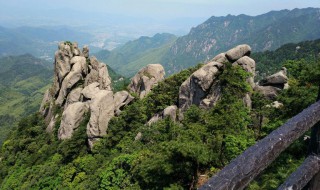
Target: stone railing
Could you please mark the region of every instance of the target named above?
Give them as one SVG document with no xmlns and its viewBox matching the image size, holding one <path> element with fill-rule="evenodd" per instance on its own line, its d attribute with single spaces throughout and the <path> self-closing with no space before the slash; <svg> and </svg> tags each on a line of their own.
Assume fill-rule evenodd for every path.
<svg viewBox="0 0 320 190">
<path fill-rule="evenodd" d="M 231 163 L 214 176 L 205 184 L 198 189 L 202 190 L 206 189 L 219 190 L 240 190 L 245 188 L 253 179 L 276 159 L 286 148 L 310 129 L 315 126 L 312 131 L 312 136 L 311 140 L 315 145 L 316 151 L 310 151 L 309 155 L 298 169 L 288 177 L 288 179 L 277 189 L 282 190 L 294 190 L 301 189 L 307 185 L 308 185 L 308 189 L 316 190 L 320 190 L 320 180 L 312 180 L 312 178 L 320 179 L 320 174 L 318 174 L 320 168 L 319 145 L 320 142 L 319 137 L 319 124 L 317 124 L 320 120 L 320 100 L 310 106 L 294 117 L 289 120 L 283 125 L 249 148 L 236 158 L 230 162 Z"/>
</svg>

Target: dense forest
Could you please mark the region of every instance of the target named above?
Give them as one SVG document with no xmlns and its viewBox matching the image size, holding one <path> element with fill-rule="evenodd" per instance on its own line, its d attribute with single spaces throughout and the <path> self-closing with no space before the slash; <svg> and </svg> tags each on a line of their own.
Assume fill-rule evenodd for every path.
<svg viewBox="0 0 320 190">
<path fill-rule="evenodd" d="M 279 109 L 269 106 L 272 102 L 258 93 L 251 90 L 246 80 L 249 76 L 248 72 L 237 66 L 225 63 L 223 72 L 219 77 L 222 87 L 222 97 L 213 108 L 205 110 L 193 105 L 184 113 L 182 122 L 176 122 L 168 118 L 149 125 L 145 125 L 151 117 L 168 106 L 177 104 L 180 86 L 192 73 L 202 66 L 201 64 L 172 75 L 161 82 L 143 99 L 136 98 L 131 104 L 125 107 L 121 114 L 110 121 L 107 135 L 102 139 L 91 150 L 88 146 L 85 130 L 90 115 L 87 114 L 71 139 L 61 141 L 57 139 L 58 125 L 54 127 L 54 132 L 50 134 L 45 131 L 46 126 L 42 116 L 38 112 L 21 120 L 3 144 L 0 155 L 0 189 L 14 189 L 195 189 L 220 170 L 234 158 L 258 140 L 264 137 L 287 120 L 301 111 L 316 100 L 320 76 L 320 58 L 308 59 L 314 55 L 314 51 L 305 50 L 303 56 L 297 56 L 285 57 L 290 54 L 278 54 L 279 51 L 256 54 L 256 59 L 259 69 L 260 57 L 264 63 L 273 61 L 276 55 L 283 57 L 278 63 L 270 64 L 270 70 L 284 66 L 288 69 L 290 88 L 281 92 L 275 99 L 283 104 Z M 275 189 L 305 159 L 308 143 L 302 137 L 288 148 L 269 168 L 251 183 L 247 189 L 253 190 L 264 189 Z M 252 93 L 252 110 L 245 106 L 242 99 L 246 93 Z M 291 52 L 292 46 L 296 50 L 296 45 L 282 46 L 284 52 Z M 55 112 L 63 112 L 58 108 Z M 301 51 L 306 46 L 301 45 Z M 267 73 L 267 67 L 263 67 Z"/>
</svg>

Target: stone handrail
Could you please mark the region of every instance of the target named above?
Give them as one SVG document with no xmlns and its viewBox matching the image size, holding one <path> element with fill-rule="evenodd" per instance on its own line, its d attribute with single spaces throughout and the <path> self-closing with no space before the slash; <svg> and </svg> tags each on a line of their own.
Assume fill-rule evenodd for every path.
<svg viewBox="0 0 320 190">
<path fill-rule="evenodd" d="M 245 188 L 254 178 L 277 158 L 281 152 L 282 152 L 292 143 L 301 136 L 318 122 L 320 121 L 320 100 L 307 108 L 297 115 L 287 121 L 287 122 L 254 145 L 249 148 L 236 158 L 230 162 L 231 163 L 214 176 L 205 184 L 198 189 L 202 190 L 206 189 L 219 190 L 240 190 Z M 313 156 L 313 164 L 319 164 Z"/>
</svg>

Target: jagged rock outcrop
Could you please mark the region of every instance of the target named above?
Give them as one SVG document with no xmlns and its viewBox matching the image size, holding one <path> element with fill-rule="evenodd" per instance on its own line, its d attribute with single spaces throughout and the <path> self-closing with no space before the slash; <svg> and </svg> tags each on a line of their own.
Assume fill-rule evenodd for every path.
<svg viewBox="0 0 320 190">
<path fill-rule="evenodd" d="M 99 90 L 97 94 L 94 95 L 89 103 L 90 111 L 90 118 L 89 122 L 87 126 L 87 133 L 89 141 L 89 146 L 92 147 L 95 141 L 100 138 L 106 135 L 107 130 L 109 121 L 114 115 L 114 110 L 113 93 L 112 91 L 104 90 Z"/>
<path fill-rule="evenodd" d="M 274 100 L 277 96 L 277 95 L 281 90 L 289 88 L 288 81 L 288 77 L 286 76 L 287 72 L 286 68 L 282 68 L 281 71 L 278 72 L 272 75 L 267 77 L 259 82 L 255 87 L 254 90 L 261 93 L 262 94 L 267 98 L 271 100 Z"/>
<path fill-rule="evenodd" d="M 131 82 L 128 87 L 129 91 L 137 94 L 141 99 L 147 95 L 156 84 L 164 79 L 165 72 L 163 66 L 159 64 L 149 64 L 138 72 L 131 80 Z"/>
<path fill-rule="evenodd" d="M 122 108 L 130 103 L 134 98 L 134 97 L 130 95 L 127 91 L 121 91 L 116 93 L 115 92 L 114 97 L 115 114 L 116 116 L 120 115 L 121 111 Z"/>
<path fill-rule="evenodd" d="M 63 140 L 71 138 L 71 137 L 73 133 L 79 126 L 84 117 L 83 117 L 86 112 L 87 112 L 88 108 L 86 104 L 82 102 L 75 102 L 77 103 L 70 104 L 64 111 L 62 115 L 62 117 L 60 127 L 58 131 L 58 138 Z"/>
<path fill-rule="evenodd" d="M 181 84 L 179 91 L 179 106 L 180 110 L 184 111 L 188 109 L 192 104 L 199 105 L 207 105 L 214 104 L 219 97 L 221 93 L 220 92 L 219 84 L 216 79 L 219 75 L 224 64 L 217 62 L 209 62 L 196 71 L 185 81 Z M 215 89 L 210 94 L 211 89 Z M 214 94 L 216 96 L 211 96 Z M 205 100 L 205 102 L 202 101 Z"/>
<path fill-rule="evenodd" d="M 150 125 L 154 123 L 158 122 L 158 121 L 168 117 L 173 121 L 176 121 L 177 115 L 177 111 L 178 109 L 176 105 L 171 105 L 173 106 L 169 106 L 162 111 L 163 112 L 158 113 L 151 118 L 147 123 L 147 125 Z"/>
<path fill-rule="evenodd" d="M 224 68 L 224 63 L 229 62 L 234 66 L 238 65 L 251 74 L 247 81 L 253 89 L 255 86 L 254 80 L 255 68 L 255 61 L 249 57 L 251 50 L 250 46 L 244 44 L 236 47 L 224 53 L 219 54 L 213 58 L 213 59 L 198 70 L 193 73 L 187 80 L 182 83 L 179 90 L 179 107 L 181 114 L 186 110 L 193 104 L 200 106 L 202 108 L 207 109 L 213 107 L 220 98 L 221 96 L 221 87 L 220 82 L 218 78 Z M 250 94 L 246 94 L 243 100 L 245 105 L 251 108 L 251 101 Z"/>
<path fill-rule="evenodd" d="M 122 107 L 130 103 L 134 99 L 129 93 L 124 91 L 113 94 L 111 86 L 111 80 L 106 65 L 100 62 L 94 57 L 89 57 L 89 50 L 87 46 L 84 47 L 82 53 L 79 49 L 77 43 L 63 42 L 59 44 L 59 48 L 55 54 L 55 76 L 53 85 L 45 94 L 39 111 L 45 118 L 48 125 L 46 131 L 50 133 L 54 131 L 54 127 L 60 125 L 58 132 L 58 138 L 62 140 L 71 138 L 75 130 L 77 130 L 86 113 L 90 114 L 90 118 L 86 126 L 89 145 L 92 147 L 95 141 L 104 136 L 107 131 L 109 121 L 115 114 L 119 114 Z M 61 117 L 61 121 L 57 118 Z"/>
<path fill-rule="evenodd" d="M 88 68 L 87 67 L 86 60 L 84 57 L 76 56 L 71 59 L 71 64 L 72 68 L 71 70 L 66 76 L 63 80 L 61 85 L 60 88 L 58 98 L 57 98 L 55 103 L 60 106 L 63 104 L 66 99 L 66 97 L 71 90 L 72 87 L 81 80 L 84 80 L 84 76 L 86 76 Z"/>
</svg>

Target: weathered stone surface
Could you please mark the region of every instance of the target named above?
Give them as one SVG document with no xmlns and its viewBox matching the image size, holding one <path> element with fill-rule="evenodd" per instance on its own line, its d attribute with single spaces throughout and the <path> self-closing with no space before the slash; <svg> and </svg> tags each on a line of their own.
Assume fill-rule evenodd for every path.
<svg viewBox="0 0 320 190">
<path fill-rule="evenodd" d="M 178 109 L 176 105 L 171 105 L 173 106 L 168 106 L 168 107 L 164 109 L 163 114 L 164 119 L 165 117 L 169 117 L 172 121 L 176 121 L 177 111 Z"/>
<path fill-rule="evenodd" d="M 276 87 L 270 86 L 262 86 L 256 85 L 254 89 L 254 91 L 256 91 L 262 94 L 267 98 L 271 100 L 272 100 L 276 98 L 278 93 L 282 90 L 281 89 Z"/>
<path fill-rule="evenodd" d="M 272 75 L 267 77 L 259 82 L 254 88 L 254 90 L 259 92 L 261 93 L 267 98 L 272 100 L 276 98 L 277 95 L 281 90 L 289 88 L 288 79 L 286 75 L 286 68 L 282 68 L 281 71 L 278 72 Z"/>
<path fill-rule="evenodd" d="M 58 138 L 63 140 L 71 138 L 72 135 L 75 129 L 76 130 L 79 126 L 80 124 L 83 119 L 83 115 L 87 112 L 88 109 L 85 103 L 79 102 L 75 102 L 77 103 L 70 104 L 64 111 L 62 115 L 62 117 L 60 127 L 58 131 Z"/>
<path fill-rule="evenodd" d="M 47 116 L 50 106 L 50 104 L 53 99 L 53 98 L 50 93 L 50 92 L 49 88 L 45 93 L 40 107 L 39 112 L 45 117 Z"/>
<path fill-rule="evenodd" d="M 135 141 L 137 141 L 141 140 L 142 136 L 142 133 L 140 132 L 139 131 L 135 138 Z"/>
<path fill-rule="evenodd" d="M 201 190 L 207 189 L 222 190 L 235 189 L 239 190 L 243 189 L 262 171 L 269 165 L 290 145 L 312 127 L 318 122 L 320 121 L 320 102 L 313 104 L 294 117 L 289 120 L 283 125 L 272 132 L 266 137 L 259 141 L 254 145 L 249 148 L 236 158 L 231 161 L 230 164 L 225 167 L 218 173 L 210 179 L 206 184 L 199 188 Z"/>
<path fill-rule="evenodd" d="M 246 56 L 250 56 L 251 52 L 251 47 L 249 45 L 243 44 L 244 45 L 239 45 L 233 48 L 226 52 L 226 56 L 229 61 L 233 63 L 234 62 L 241 58 L 241 57 Z"/>
<path fill-rule="evenodd" d="M 233 65 L 238 65 L 240 66 L 245 70 L 250 73 L 254 76 L 255 72 L 255 66 L 256 68 L 255 64 L 256 65 L 254 60 L 247 56 L 244 56 L 240 58 L 235 62 L 234 61 Z"/>
<path fill-rule="evenodd" d="M 140 98 L 142 98 L 146 96 L 156 84 L 164 79 L 165 72 L 163 66 L 159 64 L 149 64 L 144 68 L 139 71 L 131 80 L 131 82 L 128 87 L 131 92 L 136 93 L 138 94 Z"/>
<path fill-rule="evenodd" d="M 228 62 L 228 58 L 227 60 L 226 55 L 225 53 L 221 53 L 219 54 L 212 59 L 211 60 L 210 62 L 216 62 L 223 63 Z"/>
<path fill-rule="evenodd" d="M 91 57 L 90 59 L 90 63 L 92 68 L 87 76 L 85 80 L 85 86 L 87 86 L 91 84 L 91 83 L 98 82 L 99 84 L 99 89 L 110 90 L 111 90 L 111 79 L 108 73 L 108 71 L 106 65 L 102 63 L 98 62 L 98 61 L 95 57 Z"/>
<path fill-rule="evenodd" d="M 58 114 L 56 115 L 50 119 L 50 121 L 46 129 L 46 132 L 51 133 L 52 133 L 56 124 L 57 120 L 57 118 L 60 116 Z"/>
<path fill-rule="evenodd" d="M 245 57 L 242 57 L 232 64 L 234 65 L 238 65 L 242 67 L 245 71 L 249 72 L 252 76 L 247 79 L 247 81 L 253 89 L 255 86 L 254 79 L 255 73 L 255 69 L 256 65 L 254 60 L 247 56 L 243 56 Z"/>
<path fill-rule="evenodd" d="M 250 96 L 248 92 L 243 99 L 244 104 L 247 108 L 251 109 L 252 107 L 252 101 Z"/>
<path fill-rule="evenodd" d="M 147 123 L 147 125 L 150 125 L 154 123 L 158 122 L 158 121 L 168 117 L 173 121 L 176 121 L 177 117 L 177 111 L 178 109 L 176 105 L 171 105 L 173 106 L 169 106 L 166 108 L 161 112 L 154 115 Z"/>
<path fill-rule="evenodd" d="M 78 48 L 78 43 L 77 42 L 73 42 L 72 45 L 72 49 L 71 47 L 73 55 L 74 56 L 79 56 L 81 52 L 80 51 Z"/>
<path fill-rule="evenodd" d="M 84 46 L 82 52 L 82 53 L 85 58 L 89 58 L 89 50 L 88 46 Z"/>
<path fill-rule="evenodd" d="M 58 50 L 55 54 L 55 75 L 56 73 L 58 83 L 61 83 L 65 76 L 70 72 L 71 68 L 70 62 L 71 56 L 65 54 L 64 50 L 62 49 L 63 50 Z M 65 47 L 70 47 L 66 45 Z"/>
<path fill-rule="evenodd" d="M 89 145 L 93 145 L 95 141 L 99 138 L 103 137 L 106 133 L 108 126 L 109 121 L 114 115 L 114 110 L 115 110 L 114 106 L 113 93 L 112 91 L 104 90 L 99 90 L 95 95 L 90 102 L 89 107 L 90 105 L 90 112 L 91 114 L 89 122 L 87 126 L 87 133 L 89 140 Z"/>
<path fill-rule="evenodd" d="M 201 101 L 206 98 L 206 97 L 209 93 L 211 88 L 220 72 L 219 69 L 223 67 L 223 64 L 216 62 L 210 62 L 202 67 L 196 71 L 185 81 L 184 81 L 180 87 L 179 92 L 179 109 L 183 111 L 187 110 L 192 104 L 199 105 L 200 105 Z M 211 94 L 213 95 L 218 93 L 214 90 Z M 215 97 L 210 97 L 209 100 L 215 99 Z"/>
<path fill-rule="evenodd" d="M 81 101 L 81 93 L 83 89 L 84 88 L 79 87 L 74 89 L 69 93 L 69 96 L 68 94 L 66 102 L 65 107 L 66 107 L 71 104 L 77 102 Z"/>
<path fill-rule="evenodd" d="M 282 103 L 278 101 L 275 101 L 270 105 L 275 108 L 279 108 L 283 107 L 283 104 Z"/>
<path fill-rule="evenodd" d="M 202 99 L 202 101 L 200 103 L 199 107 L 203 109 L 209 109 L 213 107 L 221 97 L 222 92 L 221 91 L 221 87 L 219 81 L 215 80 L 217 81 L 214 81 L 210 89 L 210 90 L 207 95 L 206 98 Z"/>
<path fill-rule="evenodd" d="M 269 76 L 265 79 L 259 82 L 260 85 L 264 86 L 281 84 L 283 85 L 287 83 L 288 81 L 288 77 L 286 76 L 287 72 L 287 69 L 283 67 L 280 71 L 270 76 Z"/>
<path fill-rule="evenodd" d="M 115 114 L 117 116 L 121 113 L 121 109 L 125 106 L 129 104 L 134 98 L 134 97 L 130 95 L 127 91 L 121 91 L 116 93 L 115 92 L 114 97 Z"/>
<path fill-rule="evenodd" d="M 81 93 L 82 93 L 84 97 L 88 99 L 92 99 L 100 90 L 99 87 L 99 83 L 97 82 L 95 82 L 87 86 L 83 89 Z"/>
<path fill-rule="evenodd" d="M 75 84 L 81 80 L 83 80 L 83 75 L 85 75 L 87 71 L 87 66 L 84 57 L 75 57 L 71 60 L 74 62 L 71 70 L 68 74 L 64 79 L 62 83 L 61 88 L 59 92 L 59 95 L 55 103 L 61 106 L 64 102 L 68 93 Z"/>
</svg>

